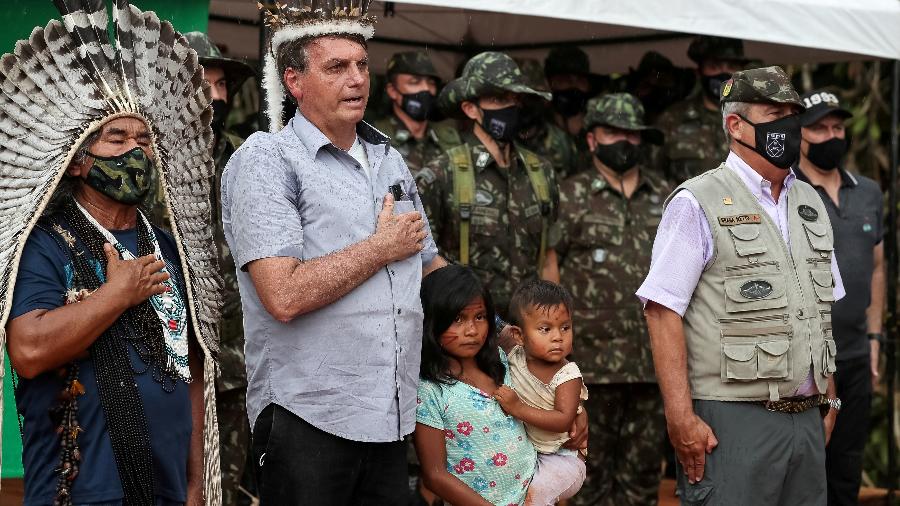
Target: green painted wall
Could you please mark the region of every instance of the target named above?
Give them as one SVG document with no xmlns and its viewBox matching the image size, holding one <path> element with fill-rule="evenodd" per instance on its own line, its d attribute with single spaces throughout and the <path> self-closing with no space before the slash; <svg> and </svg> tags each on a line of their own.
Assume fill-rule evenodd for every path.
<svg viewBox="0 0 900 506">
<path fill-rule="evenodd" d="M 58 13 L 50 0 L 3 0 L 0 9 L 0 54 L 12 52 L 18 40 L 27 38 L 35 26 L 45 26 L 51 18 L 58 17 Z M 132 4 L 143 10 L 153 10 L 163 19 L 171 21 L 176 30 L 183 32 L 192 31 L 207 31 L 209 0 L 132 0 Z M 6 373 L 3 383 L 2 458 L 2 468 L 0 474 L 3 478 L 21 477 L 23 473 L 21 459 L 21 441 L 7 360 L 5 365 Z"/>
</svg>

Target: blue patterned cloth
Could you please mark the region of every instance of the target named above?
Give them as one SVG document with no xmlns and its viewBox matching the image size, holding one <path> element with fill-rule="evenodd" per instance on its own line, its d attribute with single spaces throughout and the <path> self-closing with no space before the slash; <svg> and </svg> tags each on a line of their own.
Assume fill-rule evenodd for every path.
<svg viewBox="0 0 900 506">
<path fill-rule="evenodd" d="M 419 384 L 417 399 L 417 422 L 444 431 L 445 436 L 448 471 L 493 504 L 503 506 L 524 504 L 526 492 L 536 467 L 536 453 L 520 421 L 505 414 L 499 404 L 489 394 L 462 382 L 449 385 L 422 380 Z M 501 358 L 507 368 L 504 384 L 510 385 L 507 358 L 501 349 Z"/>
</svg>

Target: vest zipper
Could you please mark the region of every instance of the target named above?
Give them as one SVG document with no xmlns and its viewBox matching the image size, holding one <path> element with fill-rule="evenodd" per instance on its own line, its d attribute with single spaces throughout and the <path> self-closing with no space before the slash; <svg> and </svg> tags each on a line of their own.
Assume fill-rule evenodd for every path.
<svg viewBox="0 0 900 506">
<path fill-rule="evenodd" d="M 773 266 L 780 271 L 780 263 L 777 261 L 766 261 L 762 262 L 759 262 L 747 264 L 743 264 L 734 266 L 725 266 L 725 271 L 730 272 L 748 269 L 753 269 L 758 268 L 762 266 Z"/>
<path fill-rule="evenodd" d="M 790 320 L 790 314 L 786 313 L 781 314 L 747 317 L 737 317 L 731 318 L 727 317 L 719 318 L 718 320 L 720 324 L 729 324 L 752 323 L 761 323 L 781 320 L 785 324 L 789 324 Z"/>
</svg>

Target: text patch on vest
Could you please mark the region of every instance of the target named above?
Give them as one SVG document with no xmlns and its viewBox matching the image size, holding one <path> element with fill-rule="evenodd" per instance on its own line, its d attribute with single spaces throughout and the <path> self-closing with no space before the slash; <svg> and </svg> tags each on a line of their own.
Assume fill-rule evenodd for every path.
<svg viewBox="0 0 900 506">
<path fill-rule="evenodd" d="M 741 214 L 743 215 L 724 216 L 718 217 L 719 224 L 722 226 L 734 226 L 736 225 L 753 223 L 758 224 L 762 222 L 761 215 L 759 214 Z"/>
</svg>

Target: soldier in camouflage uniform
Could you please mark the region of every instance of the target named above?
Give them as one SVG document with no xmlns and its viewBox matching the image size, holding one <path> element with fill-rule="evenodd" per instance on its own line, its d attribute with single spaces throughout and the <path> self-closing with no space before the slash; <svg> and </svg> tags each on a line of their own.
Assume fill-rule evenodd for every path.
<svg viewBox="0 0 900 506">
<path fill-rule="evenodd" d="M 664 181 L 640 164 L 642 147 L 649 143 L 661 144 L 662 136 L 659 130 L 644 125 L 642 104 L 635 96 L 625 93 L 616 93 L 589 100 L 585 124 L 587 128 L 586 141 L 592 149 L 594 170 L 582 172 L 563 182 L 560 189 L 560 214 L 553 241 L 559 257 L 561 284 L 570 290 L 574 299 L 573 317 L 577 336 L 573 356 L 580 367 L 589 390 L 587 405 L 591 438 L 587 463 L 587 478 L 581 490 L 573 500 L 578 505 L 656 505 L 661 472 L 666 428 L 659 389 L 656 384 L 648 335 L 640 304 L 633 296 L 649 269 L 654 235 L 662 213 L 664 200 L 671 190 Z"/>
<path fill-rule="evenodd" d="M 700 86 L 693 95 L 673 105 L 657 118 L 656 126 L 665 134 L 666 144 L 659 152 L 655 163 L 666 175 L 672 184 L 676 185 L 703 172 L 715 168 L 729 154 L 728 143 L 722 127 L 722 120 L 718 99 L 721 86 L 734 72 L 741 69 L 748 62 L 743 53 L 743 44 L 741 40 L 709 36 L 699 36 L 689 46 L 688 55 L 697 65 L 697 73 Z"/>
<path fill-rule="evenodd" d="M 428 121 L 436 96 L 440 79 L 426 51 L 411 51 L 394 54 L 388 62 L 386 91 L 391 101 L 391 114 L 374 122 L 374 126 L 390 138 L 392 146 L 400 152 L 412 174 L 416 174 L 426 162 L 438 157 L 442 152 L 462 142 L 454 124 L 449 121 L 435 123 Z"/>
<path fill-rule="evenodd" d="M 519 68 L 509 56 L 495 52 L 485 52 L 474 57 L 466 63 L 461 77 L 449 83 L 439 96 L 439 105 L 448 116 L 470 118 L 473 122 L 472 129 L 463 135 L 465 144 L 455 147 L 426 165 L 417 176 L 422 201 L 432 228 L 433 236 L 443 257 L 471 266 L 490 290 L 499 313 L 505 317 L 512 291 L 522 280 L 540 275 L 544 264 L 552 264 L 555 278 L 555 253 L 546 249 L 549 228 L 555 219 L 558 197 L 558 190 L 554 171 L 549 162 L 514 142 L 522 95 L 536 95 L 548 100 L 550 96 L 526 85 Z"/>
<path fill-rule="evenodd" d="M 518 140 L 524 147 L 547 159 L 552 165 L 559 179 L 563 179 L 575 173 L 583 165 L 577 146 L 572 138 L 548 118 L 547 101 L 541 97 L 530 95 L 523 97 Z M 538 91 L 549 92 L 549 87 L 546 82 L 542 65 L 535 59 L 526 58 L 516 60 L 528 86 Z"/>
<path fill-rule="evenodd" d="M 241 62 L 223 57 L 219 49 L 201 32 L 190 32 L 185 34 L 191 47 L 198 53 L 199 62 L 204 68 L 204 77 L 211 84 L 212 104 L 214 113 L 212 124 L 215 136 L 213 153 L 216 169 L 211 200 L 215 230 L 214 234 L 219 252 L 219 260 L 224 282 L 225 293 L 220 330 L 221 339 L 219 361 L 219 373 L 216 381 L 217 399 L 217 416 L 220 428 L 220 443 L 223 498 L 222 506 L 232 506 L 238 504 L 239 490 L 248 455 L 250 429 L 246 409 L 246 392 L 247 384 L 244 354 L 243 320 L 234 262 L 224 237 L 221 218 L 220 193 L 222 171 L 230 157 L 243 142 L 241 138 L 224 129 L 230 99 L 244 81 L 255 73 L 253 69 Z"/>
</svg>

